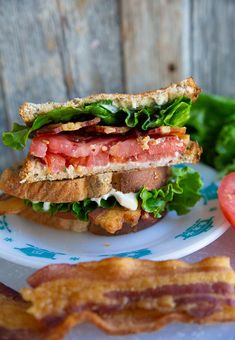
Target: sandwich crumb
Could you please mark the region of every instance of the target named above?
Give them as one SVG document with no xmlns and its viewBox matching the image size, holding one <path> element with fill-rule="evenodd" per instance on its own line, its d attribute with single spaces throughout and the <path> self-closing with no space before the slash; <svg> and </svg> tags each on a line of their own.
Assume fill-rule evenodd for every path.
<svg viewBox="0 0 235 340">
<path fill-rule="evenodd" d="M 149 149 L 149 145 L 148 144 L 150 140 L 150 137 L 148 136 L 144 136 L 146 137 L 138 137 L 137 140 L 143 150 L 147 150 Z"/>
</svg>

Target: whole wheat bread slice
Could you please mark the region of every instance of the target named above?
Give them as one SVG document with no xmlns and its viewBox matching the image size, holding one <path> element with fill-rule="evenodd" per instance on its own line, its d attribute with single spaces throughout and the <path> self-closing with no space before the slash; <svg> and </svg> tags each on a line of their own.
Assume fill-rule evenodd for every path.
<svg viewBox="0 0 235 340">
<path fill-rule="evenodd" d="M 87 231 L 88 226 L 90 222 L 88 221 L 83 221 L 76 219 L 65 219 L 60 217 L 54 216 L 49 215 L 48 213 L 38 212 L 33 211 L 30 207 L 27 207 L 26 209 L 22 211 L 19 215 L 25 218 L 33 221 L 37 223 L 37 224 L 41 224 L 58 229 L 63 230 L 67 230 L 77 232 L 83 232 Z"/>
<path fill-rule="evenodd" d="M 201 149 L 196 142 L 190 141 L 187 150 L 184 154 L 177 153 L 173 158 L 162 158 L 157 161 L 139 162 L 117 163 L 109 163 L 104 166 L 97 166 L 93 167 L 79 166 L 76 168 L 71 165 L 64 170 L 56 173 L 51 173 L 48 167 L 42 163 L 38 159 L 33 156 L 29 155 L 26 159 L 20 174 L 21 183 L 29 182 L 28 183 L 48 180 L 50 181 L 68 179 L 75 179 L 75 178 L 93 175 L 98 173 L 127 171 L 139 169 L 146 169 L 152 167 L 158 167 L 171 166 L 175 164 L 184 163 L 198 163 L 201 153 Z"/>
<path fill-rule="evenodd" d="M 112 189 L 120 191 L 124 193 L 132 192 L 136 192 L 143 186 L 150 190 L 162 187 L 166 182 L 169 176 L 170 172 L 169 168 L 165 167 L 155 168 L 151 168 L 140 170 L 134 170 L 126 172 L 110 172 L 79 178 L 72 180 L 50 181 L 43 181 L 31 183 L 20 183 L 19 172 L 22 166 L 16 166 L 5 170 L 4 170 L 0 178 L 0 189 L 9 195 L 23 199 L 28 199 L 33 201 L 57 203 L 74 202 L 81 201 L 87 198 L 99 197 L 107 193 Z"/>
<path fill-rule="evenodd" d="M 50 111 L 56 108 L 65 107 L 70 107 L 77 108 L 82 106 L 85 104 L 97 102 L 103 100 L 112 100 L 113 105 L 120 107 L 124 107 L 136 109 L 141 107 L 148 106 L 155 104 L 161 105 L 180 96 L 185 96 L 191 98 L 193 101 L 196 100 L 201 90 L 192 78 L 190 77 L 176 84 L 172 84 L 168 87 L 157 90 L 144 92 L 137 94 L 106 94 L 104 93 L 92 95 L 84 98 L 76 98 L 66 102 L 62 103 L 50 102 L 41 104 L 37 104 L 26 102 L 20 107 L 19 112 L 20 115 L 26 124 L 30 125 L 35 119 L 39 115 L 47 114 Z"/>
</svg>

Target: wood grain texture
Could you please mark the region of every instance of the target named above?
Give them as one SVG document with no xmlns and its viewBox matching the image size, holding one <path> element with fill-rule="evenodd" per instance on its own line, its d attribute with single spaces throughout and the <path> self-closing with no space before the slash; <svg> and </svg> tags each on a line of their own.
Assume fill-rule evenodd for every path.
<svg viewBox="0 0 235 340">
<path fill-rule="evenodd" d="M 24 101 L 33 101 L 37 102 L 51 100 L 55 99 L 62 100 L 66 98 L 66 87 L 63 78 L 62 63 L 58 51 L 58 41 L 61 37 L 60 18 L 57 8 L 57 4 L 55 0 L 47 1 L 45 7 L 45 1 L 41 0 L 34 1 L 28 0 L 0 0 L 0 35 L 1 57 L 1 87 L 3 88 L 2 95 L 0 99 L 5 110 L 0 113 L 7 116 L 8 128 L 10 128 L 13 121 L 20 121 L 18 114 L 18 107 Z M 6 157 L 6 164 L 8 164 L 12 151 L 1 146 L 0 152 Z M 14 160 L 19 157 L 23 157 L 19 152 L 15 152 Z"/>
<path fill-rule="evenodd" d="M 85 96 L 92 93 L 107 92 L 118 92 L 123 90 L 122 77 L 122 65 L 120 41 L 119 14 L 118 1 L 114 0 L 68 0 L 58 0 L 58 6 L 61 17 L 61 23 L 63 31 L 63 44 L 60 48 L 64 64 L 65 80 L 68 90 L 68 95 L 70 98 L 78 96 Z"/>
<path fill-rule="evenodd" d="M 122 0 L 121 12 L 122 14 L 122 31 L 124 55 L 125 78 L 127 91 L 140 91 L 148 89 L 152 89 L 164 86 L 174 81 L 179 81 L 182 77 L 182 58 L 183 16 L 183 1 L 179 0 Z"/>
<path fill-rule="evenodd" d="M 190 54 L 192 74 L 204 91 L 211 93 L 235 97 L 235 32 L 234 28 L 235 8 L 235 0 L 191 0 L 191 34 L 190 39 L 191 43 Z"/>
</svg>

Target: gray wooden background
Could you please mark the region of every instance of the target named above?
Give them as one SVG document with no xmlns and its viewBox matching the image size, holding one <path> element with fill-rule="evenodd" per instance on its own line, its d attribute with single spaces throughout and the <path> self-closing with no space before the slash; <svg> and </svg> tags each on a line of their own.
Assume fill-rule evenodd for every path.
<svg viewBox="0 0 235 340">
<path fill-rule="evenodd" d="M 17 115 L 18 106 L 24 101 L 41 102 L 50 100 L 61 101 L 65 99 L 97 92 L 122 91 L 133 92 L 156 88 L 181 79 L 190 75 L 194 76 L 204 91 L 235 97 L 235 0 L 0 0 L 0 132 L 10 128 L 14 120 L 20 121 Z M 0 146 L 0 167 L 10 164 L 19 157 L 17 153 Z"/>
</svg>

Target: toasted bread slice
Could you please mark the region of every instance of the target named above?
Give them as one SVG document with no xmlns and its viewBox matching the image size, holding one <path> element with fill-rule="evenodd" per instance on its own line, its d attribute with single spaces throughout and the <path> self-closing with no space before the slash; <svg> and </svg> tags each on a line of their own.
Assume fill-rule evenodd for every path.
<svg viewBox="0 0 235 340">
<path fill-rule="evenodd" d="M 87 231 L 87 229 L 89 222 L 83 221 L 76 219 L 65 219 L 60 217 L 54 216 L 52 216 L 47 213 L 37 212 L 33 211 L 30 207 L 27 207 L 26 209 L 22 211 L 19 215 L 25 218 L 33 221 L 37 223 L 49 226 L 57 229 L 64 230 L 68 230 L 78 232 L 82 232 Z"/>
<path fill-rule="evenodd" d="M 77 108 L 82 106 L 86 104 L 97 102 L 103 100 L 112 100 L 113 105 L 120 107 L 124 107 L 136 109 L 146 106 L 150 106 L 154 104 L 161 105 L 180 96 L 185 96 L 191 98 L 193 101 L 196 100 L 201 90 L 191 77 L 182 81 L 177 84 L 172 84 L 165 88 L 153 91 L 150 91 L 137 94 L 103 94 L 105 93 L 93 95 L 83 98 L 76 98 L 71 100 L 64 103 L 49 102 L 42 104 L 37 104 L 25 102 L 19 109 L 19 113 L 22 118 L 26 124 L 30 125 L 35 119 L 39 115 L 43 115 L 54 109 L 62 107 L 70 107 Z"/>
<path fill-rule="evenodd" d="M 111 189 L 115 189 L 124 193 L 133 192 L 137 192 L 140 188 L 144 186 L 149 190 L 162 187 L 166 182 L 170 173 L 169 167 L 151 168 L 140 170 L 135 170 L 124 172 L 110 172 L 79 178 L 72 180 L 50 181 L 43 181 L 31 183 L 20 183 L 19 172 L 22 166 L 16 166 L 7 169 L 3 172 L 0 178 L 0 189 L 9 195 L 23 199 L 28 199 L 32 201 L 48 202 L 55 203 L 74 202 L 83 200 L 89 198 L 99 197 L 109 192 Z"/>
<path fill-rule="evenodd" d="M 20 174 L 21 183 L 29 182 L 28 183 L 47 180 L 51 181 L 67 179 L 75 179 L 75 178 L 110 172 L 130 171 L 135 169 L 146 169 L 150 167 L 160 167 L 171 166 L 175 164 L 184 163 L 198 163 L 201 153 L 201 149 L 197 143 L 190 141 L 187 150 L 184 154 L 177 153 L 174 158 L 162 158 L 157 161 L 139 162 L 117 163 L 110 163 L 104 166 L 100 166 L 90 167 L 80 166 L 75 168 L 71 165 L 64 170 L 56 173 L 51 173 L 48 167 L 40 162 L 37 158 L 29 155 L 26 159 Z"/>
</svg>

